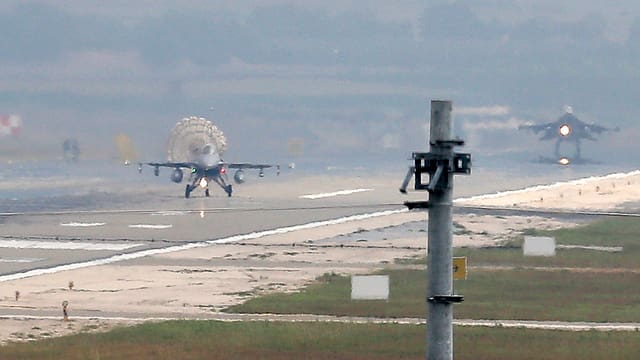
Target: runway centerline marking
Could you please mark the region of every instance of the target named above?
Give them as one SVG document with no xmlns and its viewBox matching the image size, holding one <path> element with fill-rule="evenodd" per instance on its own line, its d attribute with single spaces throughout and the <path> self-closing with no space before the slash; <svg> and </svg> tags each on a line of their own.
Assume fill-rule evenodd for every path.
<svg viewBox="0 0 640 360">
<path fill-rule="evenodd" d="M 128 225 L 129 228 L 140 229 L 168 229 L 173 227 L 173 225 L 172 224 L 164 225 L 143 224 L 142 224 L 137 224 L 133 225 Z"/>
<path fill-rule="evenodd" d="M 60 223 L 60 226 L 67 227 L 97 227 L 106 225 L 106 223 L 97 222 L 95 223 L 89 223 L 73 222 L 69 222 L 67 223 Z"/>
<path fill-rule="evenodd" d="M 359 188 L 361 189 L 356 189 L 344 190 L 333 192 L 327 193 L 313 194 L 303 195 L 298 198 L 309 199 L 317 199 L 345 195 L 349 195 L 357 193 L 364 192 L 372 191 L 375 189 L 367 188 Z"/>
<path fill-rule="evenodd" d="M 160 211 L 153 213 L 150 215 L 155 216 L 180 216 L 187 215 L 187 212 L 183 211 Z"/>
<path fill-rule="evenodd" d="M 0 282 L 4 282 L 42 275 L 108 264 L 150 256 L 169 253 L 197 248 L 206 247 L 215 244 L 222 244 L 260 238 L 267 236 L 287 233 L 295 231 L 311 229 L 331 225 L 335 225 L 355 221 L 409 212 L 407 209 L 399 209 L 349 216 L 331 220 L 318 221 L 304 224 L 278 228 L 270 230 L 255 232 L 218 239 L 201 242 L 197 242 L 157 249 L 149 249 L 128 253 L 116 255 L 110 257 L 82 262 L 73 263 L 46 268 L 36 269 L 0 276 Z"/>
</svg>

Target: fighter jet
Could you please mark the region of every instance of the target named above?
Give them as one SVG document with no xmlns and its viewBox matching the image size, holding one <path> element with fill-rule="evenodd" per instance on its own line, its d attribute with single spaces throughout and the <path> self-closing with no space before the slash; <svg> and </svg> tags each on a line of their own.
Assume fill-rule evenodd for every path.
<svg viewBox="0 0 640 360">
<path fill-rule="evenodd" d="M 605 132 L 616 131 L 620 130 L 617 128 L 613 129 L 593 124 L 586 123 L 580 120 L 574 115 L 571 107 L 567 106 L 563 115 L 554 122 L 543 124 L 527 124 L 519 126 L 519 129 L 530 130 L 536 134 L 543 133 L 539 140 L 556 140 L 554 154 L 554 158 L 541 158 L 541 162 L 552 162 L 567 166 L 571 163 L 583 163 L 590 161 L 581 157 L 581 140 L 585 139 L 593 141 L 597 140 L 595 136 Z M 575 144 L 575 154 L 571 157 L 561 154 L 560 145 L 567 142 Z"/>
<path fill-rule="evenodd" d="M 182 183 L 184 176 L 184 169 L 189 170 L 190 182 L 186 184 L 184 196 L 189 198 L 192 191 L 199 187 L 204 189 L 206 198 L 210 196 L 209 185 L 213 182 L 220 186 L 230 198 L 232 194 L 232 185 L 228 184 L 227 173 L 228 169 L 237 169 L 234 175 L 234 181 L 238 184 L 244 183 L 245 179 L 244 169 L 259 169 L 259 177 L 264 177 L 264 168 L 276 167 L 279 176 L 280 170 L 279 165 L 263 164 L 237 163 L 230 163 L 226 162 L 221 159 L 215 144 L 206 144 L 200 149 L 193 149 L 192 161 L 184 162 L 157 162 L 139 163 L 139 172 L 142 172 L 142 165 L 148 165 L 154 167 L 154 175 L 159 177 L 159 167 L 166 167 L 173 168 L 170 178 L 174 183 Z"/>
<path fill-rule="evenodd" d="M 236 163 L 226 162 L 222 158 L 227 146 L 226 138 L 220 129 L 207 119 L 195 116 L 190 116 L 178 121 L 170 133 L 167 148 L 167 162 L 140 162 L 138 168 L 141 173 L 144 164 L 154 168 L 154 175 L 159 176 L 159 167 L 168 167 L 174 169 L 170 176 L 171 182 L 182 183 L 186 170 L 189 174 L 189 181 L 186 185 L 184 194 L 185 198 L 189 198 L 192 191 L 199 187 L 205 190 L 205 196 L 210 197 L 209 185 L 214 182 L 223 189 L 230 198 L 232 194 L 232 185 L 228 183 L 227 173 L 228 169 L 236 169 L 234 176 L 235 183 L 240 184 L 245 181 L 244 169 L 259 169 L 259 177 L 264 177 L 264 169 L 275 167 L 279 176 L 281 166 L 269 164 Z M 129 162 L 125 161 L 125 165 Z"/>
</svg>

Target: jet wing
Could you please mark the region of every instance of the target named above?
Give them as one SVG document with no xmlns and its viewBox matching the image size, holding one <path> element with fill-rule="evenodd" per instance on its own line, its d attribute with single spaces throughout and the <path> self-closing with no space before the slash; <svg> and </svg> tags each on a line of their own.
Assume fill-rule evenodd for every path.
<svg viewBox="0 0 640 360">
<path fill-rule="evenodd" d="M 147 163 L 141 163 L 142 166 L 142 164 L 151 166 L 156 167 L 162 167 L 181 168 L 195 168 L 199 167 L 196 163 L 190 162 L 167 162 L 159 163 L 153 162 L 149 162 Z"/>
<path fill-rule="evenodd" d="M 608 131 L 612 131 L 612 129 L 605 127 L 593 124 L 586 124 L 585 127 L 585 129 L 592 133 L 600 134 L 601 133 Z M 613 131 L 617 131 L 619 129 L 613 129 Z"/>
<path fill-rule="evenodd" d="M 225 166 L 232 169 L 259 169 L 270 168 L 276 165 L 268 164 L 261 164 L 241 163 L 224 163 Z"/>
<path fill-rule="evenodd" d="M 548 123 L 544 124 L 530 124 L 520 125 L 517 129 L 524 130 L 530 130 L 537 134 L 538 133 L 542 131 L 546 131 L 554 126 L 554 123 Z"/>
<path fill-rule="evenodd" d="M 154 168 L 154 173 L 157 177 L 159 174 L 159 167 L 167 167 L 176 169 L 181 168 L 185 168 L 190 169 L 199 168 L 198 164 L 191 162 L 145 162 L 147 163 L 139 162 L 138 165 L 138 172 L 142 174 L 143 165 L 147 165 Z"/>
</svg>

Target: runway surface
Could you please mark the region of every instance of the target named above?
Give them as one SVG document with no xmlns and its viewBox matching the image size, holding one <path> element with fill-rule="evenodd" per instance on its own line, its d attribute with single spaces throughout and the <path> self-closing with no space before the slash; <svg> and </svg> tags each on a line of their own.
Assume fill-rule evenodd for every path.
<svg viewBox="0 0 640 360">
<path fill-rule="evenodd" d="M 273 230 L 308 224 L 325 225 L 334 220 L 365 214 L 374 214 L 386 211 L 400 211 L 404 208 L 400 202 L 384 194 L 388 189 L 352 191 L 343 187 L 351 184 L 322 184 L 315 193 L 306 185 L 298 186 L 295 181 L 284 179 L 284 183 L 270 182 L 237 187 L 233 197 L 226 197 L 222 192 L 212 191 L 213 196 L 208 198 L 194 192 L 194 198 L 186 199 L 180 197 L 180 186 L 162 186 L 141 194 L 129 191 L 130 199 L 121 194 L 114 194 L 113 198 L 101 193 L 96 197 L 108 199 L 97 207 L 95 202 L 78 205 L 76 196 L 63 196 L 51 199 L 64 204 L 33 206 L 25 211 L 6 211 L 0 215 L 1 234 L 0 239 L 0 281 L 14 279 L 13 275 L 39 269 L 46 269 L 121 256 L 122 260 L 137 258 L 136 254 L 152 254 L 161 249 L 182 249 L 191 244 L 212 244 L 217 241 L 231 242 L 264 235 Z M 323 192 L 323 188 L 343 192 Z"/>
<path fill-rule="evenodd" d="M 150 255 L 221 243 L 236 242 L 268 235 L 273 231 L 291 231 L 302 225 L 316 227 L 331 225 L 336 221 L 350 221 L 354 215 L 377 216 L 406 210 L 403 203 L 408 200 L 425 200 L 426 193 L 414 192 L 409 198 L 398 193 L 399 178 L 384 173 L 332 174 L 313 176 L 287 176 L 249 179 L 247 183 L 235 187 L 234 197 L 226 197 L 220 189 L 212 189 L 212 197 L 204 197 L 203 191 L 196 191 L 189 200 L 182 197 L 182 185 L 172 184 L 166 178 L 137 173 L 131 168 L 102 169 L 103 173 L 94 174 L 90 171 L 75 172 L 67 164 L 45 178 L 36 176 L 38 171 L 26 172 L 30 177 L 13 180 L 13 175 L 26 173 L 20 167 L 0 180 L 0 268 L 0 282 L 84 266 L 91 266 L 137 259 Z M 531 185 L 542 180 L 536 177 L 504 178 L 483 175 L 481 170 L 476 177 L 457 177 L 456 194 L 468 197 L 512 188 L 521 184 Z M 455 211 L 459 214 L 471 213 L 503 215 L 513 213 L 513 209 L 482 208 L 460 206 Z M 528 210 L 523 215 L 576 219 L 597 215 Z M 577 174 L 555 173 L 560 179 Z"/>
</svg>

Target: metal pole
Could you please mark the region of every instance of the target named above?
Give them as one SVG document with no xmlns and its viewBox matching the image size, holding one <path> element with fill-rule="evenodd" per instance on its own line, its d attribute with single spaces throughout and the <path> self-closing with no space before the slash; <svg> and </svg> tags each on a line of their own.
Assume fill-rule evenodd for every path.
<svg viewBox="0 0 640 360">
<path fill-rule="evenodd" d="M 449 171 L 440 171 L 440 176 L 448 176 L 447 187 L 441 191 L 429 191 L 428 249 L 428 277 L 427 296 L 429 300 L 427 306 L 427 359 L 436 360 L 453 359 L 453 330 L 452 326 L 453 314 L 453 304 L 446 301 L 433 301 L 434 297 L 445 295 L 452 295 L 452 207 L 453 173 Z M 451 101 L 441 101 L 435 100 L 431 102 L 430 149 L 431 153 L 448 157 L 453 157 L 453 147 L 436 141 L 451 141 L 452 126 L 451 115 L 452 105 Z"/>
<path fill-rule="evenodd" d="M 453 304 L 463 302 L 464 296 L 453 294 L 452 219 L 453 175 L 458 174 L 470 175 L 471 171 L 471 154 L 453 152 L 454 146 L 464 146 L 464 141 L 452 138 L 451 101 L 431 101 L 430 153 L 413 152 L 414 165 L 410 167 L 399 191 L 405 193 L 412 174 L 415 178 L 415 190 L 425 190 L 429 192 L 429 201 L 404 202 L 409 209 L 429 209 L 427 254 L 428 268 L 427 299 L 427 360 L 446 360 L 453 359 Z M 428 184 L 422 180 L 425 174 L 429 175 Z"/>
</svg>

